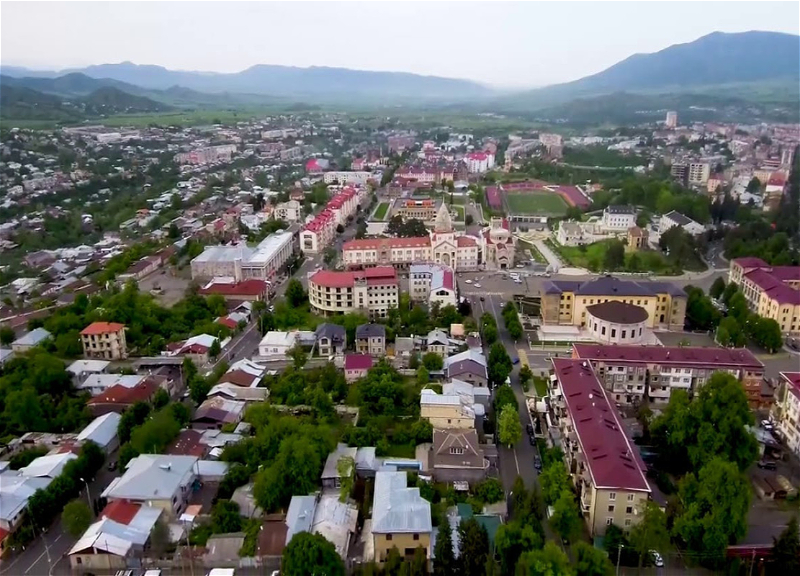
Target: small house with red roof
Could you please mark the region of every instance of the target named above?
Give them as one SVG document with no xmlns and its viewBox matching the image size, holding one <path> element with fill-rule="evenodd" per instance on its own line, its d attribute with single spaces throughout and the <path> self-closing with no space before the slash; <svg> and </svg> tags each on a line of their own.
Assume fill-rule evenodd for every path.
<svg viewBox="0 0 800 576">
<path fill-rule="evenodd" d="M 367 375 L 367 373 L 373 366 L 373 358 L 368 354 L 346 354 L 344 366 L 346 382 L 353 382 Z"/>
<path fill-rule="evenodd" d="M 113 322 L 94 322 L 81 331 L 80 335 L 85 357 L 92 358 L 99 358 L 107 360 L 118 360 L 127 358 L 127 348 L 124 324 Z"/>
</svg>

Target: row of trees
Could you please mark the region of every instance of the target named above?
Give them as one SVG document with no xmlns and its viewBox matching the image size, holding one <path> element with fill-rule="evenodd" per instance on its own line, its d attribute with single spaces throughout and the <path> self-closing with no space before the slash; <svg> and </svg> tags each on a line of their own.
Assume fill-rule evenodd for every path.
<svg viewBox="0 0 800 576">
<path fill-rule="evenodd" d="M 156 400 L 154 408 L 143 402 L 137 403 L 124 413 L 118 427 L 118 434 L 120 438 L 120 447 L 118 461 L 119 468 L 123 470 L 129 461 L 141 454 L 154 454 L 163 453 L 179 434 L 181 429 L 188 423 L 190 416 L 188 408 L 181 403 L 163 404 L 164 395 L 159 394 Z"/>
<path fill-rule="evenodd" d="M 503 317 L 506 329 L 511 337 L 516 341 L 523 335 L 523 330 L 516 307 L 514 306 L 513 302 L 509 301 L 504 306 L 502 310 L 502 317 Z"/>
<path fill-rule="evenodd" d="M 725 285 L 723 278 L 717 278 L 711 287 L 709 293 L 727 306 L 727 316 L 720 319 L 717 327 L 716 338 L 719 343 L 725 346 L 744 346 L 748 340 L 769 352 L 773 353 L 783 346 L 783 338 L 780 326 L 774 319 L 764 318 L 749 310 L 746 298 L 734 283 Z"/>
</svg>

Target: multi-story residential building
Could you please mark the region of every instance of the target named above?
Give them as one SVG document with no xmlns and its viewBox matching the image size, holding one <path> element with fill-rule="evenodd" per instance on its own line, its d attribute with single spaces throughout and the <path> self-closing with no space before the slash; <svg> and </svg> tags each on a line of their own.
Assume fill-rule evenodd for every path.
<svg viewBox="0 0 800 576">
<path fill-rule="evenodd" d="M 687 164 L 683 163 L 673 163 L 670 168 L 671 177 L 684 184 L 688 183 L 688 178 L 689 168 Z"/>
<path fill-rule="evenodd" d="M 732 375 L 741 382 L 751 404 L 755 408 L 769 402 L 761 397 L 765 366 L 747 349 L 618 345 L 580 344 L 575 343 L 573 347 L 573 358 L 590 362 L 614 401 L 621 404 L 628 404 L 641 401 L 645 396 L 651 402 L 659 403 L 668 401 L 673 390 L 681 388 L 691 395 L 695 394 L 716 371 L 725 372 Z"/>
<path fill-rule="evenodd" d="M 494 167 L 495 163 L 495 155 L 489 152 L 483 151 L 481 152 L 475 152 L 467 154 L 464 159 L 470 173 L 482 173 L 487 171 Z"/>
<path fill-rule="evenodd" d="M 433 184 L 440 180 L 438 179 L 439 174 L 437 170 L 433 168 L 424 167 L 413 165 L 406 165 L 401 167 L 396 171 L 395 176 L 404 179 Z"/>
<path fill-rule="evenodd" d="M 85 357 L 94 358 L 101 358 L 107 360 L 118 360 L 127 358 L 127 350 L 125 330 L 125 325 L 119 323 L 107 322 L 94 322 L 82 330 L 80 334 Z"/>
<path fill-rule="evenodd" d="M 665 127 L 673 129 L 677 127 L 678 120 L 678 116 L 676 111 L 668 111 L 666 114 Z"/>
<path fill-rule="evenodd" d="M 431 544 L 432 526 L 430 503 L 421 497 L 419 488 L 408 488 L 407 483 L 407 473 L 403 471 L 381 471 L 376 472 L 375 479 L 372 520 L 372 532 L 374 555 L 376 561 L 382 565 L 393 546 L 397 548 L 401 556 L 410 561 L 418 547 L 423 547 L 427 558 L 431 557 L 432 548 Z"/>
<path fill-rule="evenodd" d="M 551 381 L 551 396 L 555 423 L 559 428 L 566 466 L 578 490 L 581 511 L 592 536 L 603 536 L 610 525 L 614 524 L 627 532 L 641 519 L 641 510 L 650 497 L 651 489 L 646 476 L 646 470 L 637 450 L 632 444 L 623 428 L 618 412 L 594 372 L 590 364 L 581 360 L 553 358 Z"/>
<path fill-rule="evenodd" d="M 759 258 L 746 257 L 731 260 L 729 272 L 729 281 L 737 284 L 744 295 L 751 310 L 763 317 L 775 320 L 784 334 L 800 334 L 800 266 L 771 266 Z"/>
<path fill-rule="evenodd" d="M 351 268 L 365 268 L 373 266 L 387 265 L 405 268 L 416 263 L 432 263 L 441 264 L 456 270 L 477 270 L 483 262 L 482 255 L 485 242 L 484 237 L 477 237 L 456 233 L 453 228 L 449 212 L 446 205 L 442 204 L 436 217 L 433 232 L 427 237 L 380 239 L 363 239 L 347 241 L 343 246 L 343 258 L 345 265 Z M 505 252 L 501 253 L 500 261 L 506 261 Z M 497 244 L 503 243 L 503 239 L 497 236 Z M 513 239 L 509 242 L 513 245 Z"/>
<path fill-rule="evenodd" d="M 371 317 L 385 317 L 389 309 L 398 307 L 399 283 L 395 268 L 382 266 L 358 271 L 338 271 L 320 270 L 310 274 L 308 278 L 309 301 L 313 309 L 323 315 L 343 314 L 359 311 L 368 313 Z"/>
<path fill-rule="evenodd" d="M 374 357 L 383 357 L 386 353 L 386 330 L 384 325 L 380 324 L 371 323 L 357 326 L 355 336 L 355 348 L 357 353 L 363 354 L 367 354 Z"/>
<path fill-rule="evenodd" d="M 328 203 L 323 211 L 318 214 L 312 221 L 306 224 L 300 234 L 300 248 L 304 253 L 315 254 L 320 253 L 332 243 L 336 235 L 338 225 L 345 226 L 348 218 L 355 214 L 366 190 L 347 187 L 333 197 Z"/>
<path fill-rule="evenodd" d="M 368 171 L 331 171 L 325 173 L 323 177 L 324 182 L 327 184 L 337 183 L 343 185 L 354 185 L 365 186 L 371 179 L 373 180 L 377 177 Z"/>
<path fill-rule="evenodd" d="M 706 162 L 690 162 L 688 168 L 688 182 L 691 184 L 703 185 L 707 184 L 710 174 L 710 164 Z"/>
<path fill-rule="evenodd" d="M 610 276 L 605 276 L 585 281 L 551 280 L 544 282 L 541 291 L 541 311 L 542 323 L 548 325 L 568 325 L 584 327 L 587 325 L 587 307 L 599 303 L 617 301 L 641 307 L 647 311 L 646 327 L 650 328 L 663 327 L 671 329 L 683 329 L 685 318 L 687 295 L 680 287 L 668 282 L 629 281 Z"/>
<path fill-rule="evenodd" d="M 551 133 L 539 133 L 539 140 L 541 144 L 548 148 L 555 147 L 561 147 L 563 143 L 562 135 Z"/>
<path fill-rule="evenodd" d="M 433 304 L 437 302 L 442 306 L 450 305 L 457 306 L 458 298 L 455 276 L 451 268 L 436 264 L 412 264 L 409 269 L 408 281 L 410 298 L 415 301 Z"/>
<path fill-rule="evenodd" d="M 800 372 L 782 372 L 780 384 L 773 409 L 773 417 L 777 425 L 777 431 L 788 447 L 794 454 L 800 456 Z"/>
<path fill-rule="evenodd" d="M 621 231 L 627 231 L 632 227 L 636 226 L 637 211 L 633 206 L 625 205 L 611 205 L 604 209 L 601 222 L 601 225 L 608 230 Z"/>
<path fill-rule="evenodd" d="M 243 242 L 233 245 L 219 245 L 206 247 L 202 253 L 191 261 L 192 279 L 200 278 L 207 279 L 218 277 L 226 277 L 233 278 L 235 282 L 251 279 L 271 280 L 286 263 L 294 252 L 293 233 L 286 231 L 272 233 L 254 248 L 250 248 Z"/>
<path fill-rule="evenodd" d="M 288 200 L 288 201 L 280 203 L 276 205 L 273 214 L 274 218 L 285 222 L 292 223 L 301 220 L 303 215 L 303 205 L 299 202 L 295 200 Z"/>
<path fill-rule="evenodd" d="M 186 153 L 180 153 L 175 156 L 175 162 L 179 164 L 193 164 L 197 165 L 208 164 L 220 161 L 230 161 L 233 154 L 236 152 L 237 148 L 235 144 L 229 144 L 197 149 Z"/>
</svg>

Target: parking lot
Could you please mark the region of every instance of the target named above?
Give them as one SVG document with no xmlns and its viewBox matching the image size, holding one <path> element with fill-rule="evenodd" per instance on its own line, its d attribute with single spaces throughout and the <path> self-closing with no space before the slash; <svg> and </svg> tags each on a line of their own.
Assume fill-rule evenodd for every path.
<svg viewBox="0 0 800 576">
<path fill-rule="evenodd" d="M 190 272 L 188 268 L 181 270 L 177 270 L 173 267 L 169 266 L 155 272 L 138 281 L 138 286 L 140 291 L 152 294 L 158 303 L 166 307 L 170 307 L 183 298 L 190 283 Z"/>
</svg>

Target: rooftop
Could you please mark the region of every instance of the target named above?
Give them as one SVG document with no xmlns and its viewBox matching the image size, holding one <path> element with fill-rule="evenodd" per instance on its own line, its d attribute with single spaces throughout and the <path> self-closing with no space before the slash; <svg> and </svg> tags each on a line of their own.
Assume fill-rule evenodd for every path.
<svg viewBox="0 0 800 576">
<path fill-rule="evenodd" d="M 398 283 L 396 272 L 394 268 L 390 266 L 381 266 L 359 271 L 343 271 L 321 270 L 316 272 L 309 277 L 309 281 L 321 286 L 333 288 L 340 288 L 353 287 L 357 281 L 363 280 L 369 285 L 396 284 Z"/>
<path fill-rule="evenodd" d="M 430 533 L 432 529 L 431 512 L 430 503 L 420 496 L 419 488 L 408 488 L 407 483 L 407 475 L 405 471 L 378 471 L 375 477 L 373 511 L 372 517 L 373 521 L 372 528 L 373 533 Z"/>
<path fill-rule="evenodd" d="M 587 312 L 596 318 L 601 320 L 623 324 L 637 324 L 646 321 L 648 317 L 647 311 L 642 307 L 617 301 L 610 301 L 602 303 L 591 305 L 586 308 Z"/>
<path fill-rule="evenodd" d="M 746 348 L 735 349 L 719 348 L 616 345 L 583 344 L 573 343 L 574 356 L 583 359 L 637 363 L 638 362 L 652 362 L 660 364 L 672 364 L 689 365 L 763 368 L 763 364 Z"/>
<path fill-rule="evenodd" d="M 135 500 L 170 499 L 182 486 L 187 486 L 194 476 L 198 458 L 194 456 L 144 454 L 136 457 L 129 462 L 125 472 L 121 477 L 115 478 L 102 494 L 104 498 Z"/>
<path fill-rule="evenodd" d="M 110 322 L 93 322 L 81 331 L 81 335 L 99 335 L 109 333 L 117 333 L 125 328 L 125 324 Z"/>
<path fill-rule="evenodd" d="M 573 359 L 553 358 L 552 362 L 558 382 L 561 387 L 568 412 L 572 420 L 581 452 L 591 476 L 593 485 L 597 488 L 651 491 L 646 478 L 644 464 L 625 433 L 616 410 L 608 399 L 605 390 L 597 378 L 590 364 L 584 361 Z"/>
<path fill-rule="evenodd" d="M 345 354 L 345 362 L 344 366 L 345 370 L 367 370 L 373 367 L 373 361 L 371 356 L 366 354 Z"/>
</svg>

